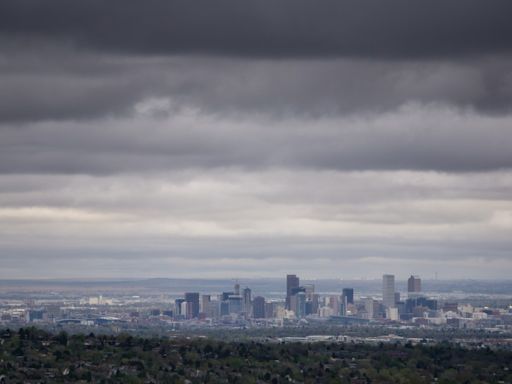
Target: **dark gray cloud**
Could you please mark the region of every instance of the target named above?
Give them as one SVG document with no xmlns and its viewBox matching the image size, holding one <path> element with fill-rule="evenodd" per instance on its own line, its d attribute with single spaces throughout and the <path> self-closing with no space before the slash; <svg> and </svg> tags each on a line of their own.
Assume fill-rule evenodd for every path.
<svg viewBox="0 0 512 384">
<path fill-rule="evenodd" d="M 512 12 L 512 4 L 506 0 L 431 0 L 426 2 L 405 0 L 382 1 L 378 0 L 361 0 L 357 1 L 337 0 L 316 1 L 304 0 L 194 1 L 178 0 L 88 0 L 55 0 L 43 2 L 32 0 L 9 0 L 0 2 L 0 33 L 6 36 L 21 38 L 57 39 L 67 41 L 84 48 L 133 53 L 199 53 L 242 56 L 281 57 L 355 56 L 360 57 L 437 57 L 511 52 L 512 27 L 509 17 Z"/>
<path fill-rule="evenodd" d="M 512 57 L 491 57 L 460 61 L 397 61 L 337 59 L 333 60 L 257 60 L 183 56 L 169 57 L 116 56 L 74 52 L 62 47 L 21 49 L 17 46 L 0 50 L 0 122 L 22 122 L 26 121 L 92 119 L 108 116 L 125 116 L 132 113 L 134 105 L 147 98 L 170 98 L 175 107 L 196 108 L 207 114 L 230 115 L 251 113 L 272 115 L 276 117 L 296 116 L 317 117 L 390 111 L 410 102 L 442 104 L 460 108 L 471 108 L 487 114 L 509 113 L 512 105 Z"/>
<path fill-rule="evenodd" d="M 137 106 L 140 112 L 129 117 L 78 122 L 67 121 L 37 123 L 13 127 L 9 125 L 2 129 L 2 140 L 0 144 L 0 173 L 64 173 L 109 174 L 160 170 L 232 168 L 257 169 L 276 167 L 297 169 L 380 170 L 406 169 L 457 172 L 482 171 L 512 168 L 512 154 L 510 150 L 512 117 L 508 116 L 483 116 L 473 112 L 435 105 L 408 104 L 393 112 L 319 118 L 292 117 L 277 119 L 267 116 L 242 115 L 231 117 L 204 114 L 192 109 L 172 109 L 172 102 L 165 99 L 149 99 Z M 169 107 L 169 116 L 155 117 L 144 112 Z"/>
<path fill-rule="evenodd" d="M 512 105 L 512 27 L 508 19 L 512 6 L 508 1 L 487 2 L 474 0 L 414 2 L 406 1 L 329 1 L 315 2 L 303 0 L 194 2 L 180 1 L 50 1 L 43 4 L 36 1 L 2 1 L 0 10 L 0 121 L 19 122 L 25 121 L 86 119 L 129 114 L 135 104 L 146 97 L 170 97 L 175 105 L 197 108 L 207 113 L 221 114 L 247 112 L 260 114 L 323 116 L 331 114 L 349 114 L 393 110 L 408 102 L 438 103 L 465 108 L 474 108 L 484 113 L 509 113 Z"/>
</svg>

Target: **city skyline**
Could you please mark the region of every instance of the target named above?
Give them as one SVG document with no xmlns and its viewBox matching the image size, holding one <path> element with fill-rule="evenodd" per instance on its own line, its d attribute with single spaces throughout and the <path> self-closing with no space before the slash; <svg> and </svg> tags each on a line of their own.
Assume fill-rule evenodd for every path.
<svg viewBox="0 0 512 384">
<path fill-rule="evenodd" d="M 0 279 L 32 278 L 135 278 L 170 277 L 233 278 L 280 277 L 291 272 L 306 278 L 378 278 L 385 272 L 406 277 L 412 273 L 442 279 L 508 279 L 512 265 L 512 49 L 511 1 L 435 0 L 419 3 L 402 0 L 327 1 L 321 4 L 307 0 L 239 1 L 113 0 L 50 0 L 43 6 L 32 0 L 3 0 L 0 9 Z"/>
<path fill-rule="evenodd" d="M 382 274 L 380 292 L 363 290 L 358 286 L 338 283 L 334 291 L 320 291 L 314 283 L 306 282 L 296 275 L 289 274 L 281 278 L 281 290 L 261 291 L 261 286 L 248 283 L 242 291 L 240 283 L 237 279 L 230 285 L 219 285 L 216 291 L 200 285 L 200 279 L 193 285 L 189 285 L 184 293 L 170 295 L 168 288 L 159 294 L 154 290 L 134 295 L 122 290 L 105 295 L 101 293 L 85 295 L 56 289 L 49 295 L 43 290 L 31 290 L 25 293 L 12 291 L 3 298 L 3 305 L 0 309 L 0 321 L 6 324 L 18 325 L 31 323 L 46 327 L 109 327 L 131 329 L 157 329 L 162 327 L 167 330 L 223 328 L 275 328 L 314 327 L 319 325 L 396 327 L 404 325 L 433 329 L 474 329 L 488 327 L 498 329 L 510 324 L 512 311 L 509 300 L 499 295 L 480 292 L 479 297 L 461 291 L 437 292 L 422 292 L 419 283 L 421 278 L 417 275 L 411 275 L 406 284 L 395 285 L 395 275 Z M 401 297 L 401 291 L 408 294 Z"/>
</svg>

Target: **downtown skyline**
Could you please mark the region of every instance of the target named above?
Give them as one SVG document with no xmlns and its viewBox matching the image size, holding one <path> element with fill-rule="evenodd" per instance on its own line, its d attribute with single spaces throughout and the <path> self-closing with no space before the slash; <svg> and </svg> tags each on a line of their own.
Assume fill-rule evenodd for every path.
<svg viewBox="0 0 512 384">
<path fill-rule="evenodd" d="M 508 20 L 512 10 L 510 1 L 436 0 L 417 5 L 408 1 L 310 2 L 301 0 L 247 1 L 243 7 L 232 1 L 187 3 L 178 1 L 49 1 L 44 8 L 29 0 L 6 0 L 0 6 L 0 279 L 33 278 L 142 278 L 155 277 L 238 278 L 280 277 L 289 272 L 308 278 L 378 279 L 386 272 L 407 278 L 411 273 L 442 279 L 507 279 L 512 266 L 512 25 Z"/>
</svg>

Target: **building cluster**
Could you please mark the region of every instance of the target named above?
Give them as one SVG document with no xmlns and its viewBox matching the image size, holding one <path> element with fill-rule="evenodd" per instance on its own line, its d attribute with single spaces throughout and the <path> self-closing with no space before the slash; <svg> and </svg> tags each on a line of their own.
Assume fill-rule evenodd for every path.
<svg viewBox="0 0 512 384">
<path fill-rule="evenodd" d="M 183 298 L 175 299 L 174 320 L 188 320 L 232 322 L 243 321 L 285 321 L 291 323 L 295 321 L 311 321 L 325 319 L 342 324 L 383 323 L 392 322 L 414 324 L 422 326 L 433 326 L 442 325 L 465 328 L 471 328 L 489 326 L 510 326 L 512 322 L 512 313 L 510 309 L 495 309 L 477 308 L 452 302 L 439 303 L 437 299 L 423 295 L 421 280 L 418 276 L 411 275 L 407 281 L 407 291 L 403 296 L 395 289 L 395 275 L 385 274 L 382 278 L 382 293 L 376 297 L 370 296 L 354 296 L 354 289 L 350 287 L 342 288 L 339 294 L 320 295 L 313 284 L 301 284 L 299 276 L 292 274 L 286 276 L 286 294 L 284 300 L 267 300 L 261 296 L 252 297 L 252 291 L 248 286 L 241 291 L 238 282 L 233 291 L 223 292 L 215 297 L 211 295 L 201 295 L 197 293 L 186 293 Z"/>
<path fill-rule="evenodd" d="M 377 323 L 414 324 L 420 326 L 444 326 L 462 328 L 510 327 L 512 323 L 512 308 L 498 308 L 474 307 L 468 304 L 451 301 L 439 301 L 422 293 L 422 280 L 417 276 L 412 276 L 407 280 L 407 292 L 398 292 L 395 285 L 395 275 L 383 274 L 381 292 L 374 295 L 361 295 L 351 287 L 343 287 L 336 293 L 317 293 L 313 284 L 301 284 L 299 276 L 291 274 L 286 276 L 286 290 L 281 297 L 268 299 L 260 295 L 254 295 L 250 287 L 241 288 L 238 282 L 229 290 L 215 294 L 202 294 L 198 292 L 187 292 L 179 297 L 142 298 L 138 296 L 106 298 L 100 295 L 75 300 L 49 301 L 23 301 L 0 304 L 0 322 L 5 324 L 42 323 L 94 325 L 117 324 L 128 324 L 133 327 L 170 326 L 174 327 L 235 325 L 250 326 L 281 325 L 326 321 L 339 324 L 372 324 Z"/>
<path fill-rule="evenodd" d="M 284 308 L 279 301 L 274 302 L 266 301 L 264 297 L 260 296 L 253 297 L 252 291 L 248 286 L 241 291 L 240 286 L 237 282 L 232 291 L 226 291 L 216 295 L 206 294 L 200 295 L 199 292 L 186 292 L 182 298 L 175 299 L 173 317 L 176 320 L 204 320 L 208 319 L 212 320 L 249 319 L 247 318 L 258 319 L 280 317 L 278 312 Z"/>
</svg>

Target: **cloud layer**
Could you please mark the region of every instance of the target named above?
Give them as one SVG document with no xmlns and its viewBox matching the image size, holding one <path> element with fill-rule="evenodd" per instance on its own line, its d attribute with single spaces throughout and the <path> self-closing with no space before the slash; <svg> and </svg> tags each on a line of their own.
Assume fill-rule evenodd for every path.
<svg viewBox="0 0 512 384">
<path fill-rule="evenodd" d="M 259 57 L 283 57 L 342 56 L 399 58 L 448 56 L 511 52 L 510 40 L 512 29 L 509 21 L 512 5 L 506 0 L 487 1 L 477 0 L 432 0 L 428 2 L 362 0 L 356 2 L 344 0 L 326 0 L 319 4 L 308 0 L 252 0 L 241 2 L 230 0 L 209 1 L 201 0 L 197 2 L 157 0 L 123 0 L 103 1 L 55 0 L 43 3 L 31 0 L 6 0 L 0 6 L 0 31 L 8 37 L 54 39 L 62 40 L 85 48 L 119 52 L 169 54 L 195 53 Z"/>
<path fill-rule="evenodd" d="M 53 1 L 45 3 L 21 0 L 0 3 L 0 241 L 1 277 L 278 276 L 294 272 L 312 277 L 377 277 L 384 271 L 404 277 L 411 273 L 449 277 L 505 277 L 512 266 L 510 234 L 512 227 L 512 112 L 512 30 L 510 1 L 431 1 L 423 4 L 407 1 L 234 1 Z"/>
</svg>

